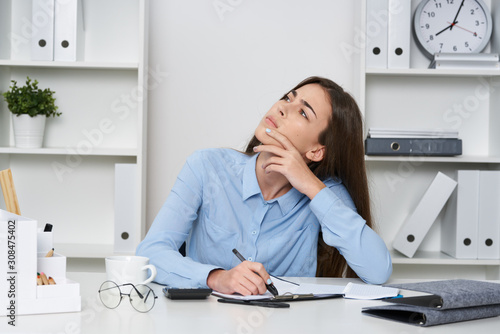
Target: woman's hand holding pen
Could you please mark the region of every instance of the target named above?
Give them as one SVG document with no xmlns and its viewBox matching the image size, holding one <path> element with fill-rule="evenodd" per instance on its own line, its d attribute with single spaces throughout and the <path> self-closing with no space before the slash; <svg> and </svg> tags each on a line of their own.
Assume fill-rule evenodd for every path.
<svg viewBox="0 0 500 334">
<path fill-rule="evenodd" d="M 322 189 L 325 187 L 324 183 L 316 177 L 309 168 L 305 160 L 308 157 L 303 157 L 299 151 L 293 145 L 288 138 L 274 129 L 272 130 L 268 129 L 265 133 L 280 143 L 282 147 L 271 145 L 261 145 L 254 147 L 254 152 L 266 152 L 272 155 L 263 162 L 262 167 L 266 173 L 277 172 L 285 176 L 292 186 L 302 193 L 306 195 L 311 199 Z"/>
<path fill-rule="evenodd" d="M 228 294 L 238 293 L 242 295 L 253 295 L 264 294 L 267 290 L 265 283 L 270 277 L 261 263 L 248 261 L 244 261 L 233 268 L 229 270 L 218 269 L 211 271 L 207 279 L 207 285 L 215 291 Z"/>
</svg>

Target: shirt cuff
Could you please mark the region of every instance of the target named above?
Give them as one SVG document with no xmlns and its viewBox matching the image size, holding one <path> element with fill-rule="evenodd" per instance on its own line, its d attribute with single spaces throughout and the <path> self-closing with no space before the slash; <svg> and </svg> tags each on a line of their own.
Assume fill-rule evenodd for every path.
<svg viewBox="0 0 500 334">
<path fill-rule="evenodd" d="M 219 267 L 211 265 L 202 265 L 199 269 L 194 272 L 193 271 L 192 282 L 195 283 L 197 288 L 208 288 L 207 281 L 209 273 L 213 270 L 218 269 L 223 269 Z"/>
</svg>

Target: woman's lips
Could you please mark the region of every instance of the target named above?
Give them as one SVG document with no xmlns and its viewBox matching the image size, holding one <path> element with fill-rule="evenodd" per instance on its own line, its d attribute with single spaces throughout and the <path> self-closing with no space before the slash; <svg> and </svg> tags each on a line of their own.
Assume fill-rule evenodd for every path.
<svg viewBox="0 0 500 334">
<path fill-rule="evenodd" d="M 265 122 L 271 126 L 272 127 L 277 128 L 277 126 L 273 119 L 271 118 L 273 117 L 266 117 L 265 120 Z"/>
</svg>

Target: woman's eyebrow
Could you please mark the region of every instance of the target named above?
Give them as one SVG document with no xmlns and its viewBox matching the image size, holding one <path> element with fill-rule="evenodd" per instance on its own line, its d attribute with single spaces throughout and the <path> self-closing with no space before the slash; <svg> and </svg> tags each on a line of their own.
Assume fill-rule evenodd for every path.
<svg viewBox="0 0 500 334">
<path fill-rule="evenodd" d="M 314 110 L 310 104 L 306 101 L 302 99 L 301 98 L 301 102 L 308 108 L 312 111 L 316 118 L 317 118 L 317 116 Z M 291 90 L 291 94 L 295 97 L 294 98 L 298 95 L 297 94 L 296 90 Z"/>
</svg>

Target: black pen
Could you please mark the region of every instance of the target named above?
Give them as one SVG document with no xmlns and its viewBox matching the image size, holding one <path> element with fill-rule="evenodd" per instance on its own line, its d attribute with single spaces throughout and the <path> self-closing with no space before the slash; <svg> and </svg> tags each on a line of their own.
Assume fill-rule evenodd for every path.
<svg viewBox="0 0 500 334">
<path fill-rule="evenodd" d="M 267 290 L 274 296 L 276 296 L 278 295 L 278 291 L 274 285 L 271 279 L 269 278 L 266 283 Z M 233 252 L 241 262 L 245 261 L 245 258 L 239 253 L 237 249 L 232 249 Z"/>
<path fill-rule="evenodd" d="M 219 301 L 217 302 L 225 303 L 229 303 L 247 305 L 258 306 L 262 307 L 275 308 L 289 308 L 290 304 L 282 302 L 269 301 L 259 300 L 248 300 L 228 299 L 222 298 L 217 300 Z"/>
</svg>

